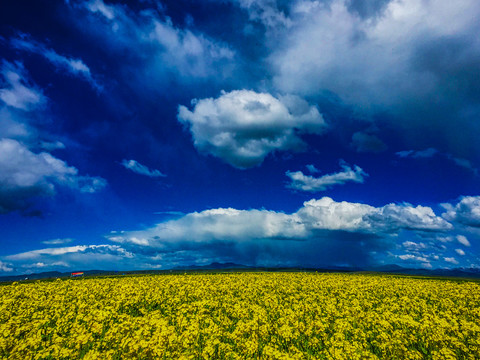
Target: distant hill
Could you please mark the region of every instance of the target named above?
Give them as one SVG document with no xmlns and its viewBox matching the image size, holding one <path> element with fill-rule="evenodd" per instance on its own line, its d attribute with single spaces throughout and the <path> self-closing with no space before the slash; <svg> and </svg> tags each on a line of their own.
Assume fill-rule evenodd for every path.
<svg viewBox="0 0 480 360">
<path fill-rule="evenodd" d="M 451 277 L 480 278 L 480 269 L 468 268 L 442 269 L 419 269 L 405 268 L 394 264 L 362 268 L 358 267 L 338 267 L 334 266 L 330 267 L 315 268 L 289 267 L 280 266 L 264 267 L 256 267 L 233 263 L 221 263 L 216 262 L 206 265 L 193 265 L 182 267 L 178 267 L 166 270 L 147 270 L 115 271 L 93 270 L 83 271 L 85 276 L 100 276 L 123 275 L 146 274 L 160 274 L 190 272 L 227 271 L 270 271 L 274 272 L 283 271 L 304 271 L 309 272 L 313 271 L 324 272 L 367 272 L 410 275 L 442 277 Z M 6 282 L 45 279 L 66 278 L 71 276 L 71 272 L 61 272 L 54 271 L 20 275 L 4 276 L 0 276 L 0 282 Z"/>
</svg>

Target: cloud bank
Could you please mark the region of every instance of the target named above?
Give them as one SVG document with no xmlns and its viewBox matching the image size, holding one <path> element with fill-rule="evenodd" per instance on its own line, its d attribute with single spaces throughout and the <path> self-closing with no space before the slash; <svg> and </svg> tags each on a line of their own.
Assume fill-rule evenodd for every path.
<svg viewBox="0 0 480 360">
<path fill-rule="evenodd" d="M 318 266 L 327 263 L 332 258 L 337 264 L 364 265 L 370 261 L 374 251 L 383 251 L 392 247 L 396 236 L 402 231 L 427 232 L 443 232 L 451 230 L 452 226 L 443 219 L 435 215 L 431 208 L 420 206 L 414 207 L 407 204 L 391 204 L 377 208 L 366 204 L 343 202 L 336 202 L 330 198 L 325 197 L 318 200 L 314 199 L 306 202 L 297 212 L 290 214 L 266 210 L 241 210 L 229 208 L 220 208 L 187 214 L 175 220 L 168 220 L 149 229 L 126 232 L 117 232 L 110 235 L 109 239 L 134 253 L 143 253 L 160 254 L 164 257 L 175 257 L 184 261 L 234 261 L 249 264 L 281 264 Z"/>
</svg>

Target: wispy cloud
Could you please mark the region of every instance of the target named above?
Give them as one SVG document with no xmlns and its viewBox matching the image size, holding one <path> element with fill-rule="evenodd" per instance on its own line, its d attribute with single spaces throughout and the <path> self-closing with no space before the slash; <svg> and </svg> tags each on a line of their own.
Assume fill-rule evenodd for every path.
<svg viewBox="0 0 480 360">
<path fill-rule="evenodd" d="M 141 164 L 135 160 L 128 160 L 124 159 L 121 163 L 125 168 L 130 170 L 138 174 L 150 177 L 166 177 L 166 175 L 156 169 L 151 169 L 146 166 Z"/>
<path fill-rule="evenodd" d="M 7 105 L 11 107 L 27 111 L 39 106 L 45 101 L 45 99 L 41 91 L 35 86 L 26 82 L 25 70 L 22 64 L 18 62 L 14 64 L 4 61 L 1 64 L 0 75 L 4 81 L 0 90 L 0 99 Z"/>
<path fill-rule="evenodd" d="M 409 150 L 397 152 L 396 155 L 402 158 L 406 158 L 409 157 L 417 159 L 420 158 L 430 158 L 434 156 L 438 153 L 438 150 L 434 148 L 430 148 L 423 150 L 419 151 L 413 150 Z"/>
<path fill-rule="evenodd" d="M 312 174 L 320 172 L 320 170 L 319 170 L 314 166 L 316 165 L 311 164 L 307 164 L 309 165 L 306 165 L 307 170 Z"/>
<path fill-rule="evenodd" d="M 27 34 L 20 34 L 19 36 L 11 40 L 11 45 L 17 49 L 41 55 L 57 68 L 65 71 L 71 75 L 82 78 L 88 82 L 97 90 L 103 89 L 93 77 L 89 67 L 81 59 L 65 56 L 58 53 L 44 44 L 34 40 Z"/>
<path fill-rule="evenodd" d="M 73 239 L 69 238 L 60 238 L 56 239 L 53 239 L 42 241 L 43 244 L 50 245 L 61 245 L 70 243 L 74 241 Z"/>
<path fill-rule="evenodd" d="M 359 166 L 355 165 L 354 168 L 342 161 L 340 163 L 342 170 L 341 172 L 329 174 L 319 177 L 315 177 L 308 175 L 306 175 L 301 171 L 292 172 L 287 170 L 286 174 L 291 180 L 287 187 L 292 189 L 310 192 L 317 192 L 324 191 L 335 185 L 342 185 L 348 182 L 363 183 L 366 176 L 369 176 Z"/>
<path fill-rule="evenodd" d="M 114 54 L 121 55 L 124 61 L 122 65 L 126 68 L 134 67 L 138 77 L 143 74 L 145 78 L 140 80 L 143 86 L 151 87 L 153 82 L 166 81 L 174 75 L 176 81 L 185 82 L 191 82 L 200 79 L 227 79 L 231 74 L 236 53 L 226 44 L 215 40 L 202 33 L 188 28 L 182 28 L 174 25 L 171 18 L 164 16 L 155 9 L 151 9 L 137 12 L 121 4 L 106 3 L 102 0 L 92 0 L 90 1 L 71 1 L 72 7 L 89 12 L 88 21 L 84 16 L 78 21 L 83 25 L 86 20 L 90 25 L 88 31 L 92 33 L 98 41 L 103 41 L 105 46 Z M 124 58 L 125 51 L 130 51 L 129 56 Z"/>
<path fill-rule="evenodd" d="M 478 169 L 473 166 L 472 162 L 464 158 L 456 157 L 449 153 L 443 153 L 434 148 L 428 148 L 428 149 L 417 151 L 419 150 L 409 150 L 397 152 L 396 155 L 402 158 L 425 159 L 431 158 L 435 156 L 440 156 L 444 158 L 453 162 L 456 166 L 462 167 L 471 171 L 476 175 L 478 175 Z"/>
</svg>

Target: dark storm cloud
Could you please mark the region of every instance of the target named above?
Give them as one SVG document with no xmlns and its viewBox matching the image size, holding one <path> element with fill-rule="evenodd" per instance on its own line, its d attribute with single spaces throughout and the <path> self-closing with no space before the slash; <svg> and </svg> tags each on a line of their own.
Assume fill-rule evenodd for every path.
<svg viewBox="0 0 480 360">
<path fill-rule="evenodd" d="M 440 151 L 450 152 L 454 155 L 478 162 L 479 145 L 474 139 L 479 130 L 477 119 L 480 113 L 479 91 L 480 65 L 480 42 L 477 35 L 480 10 L 478 2 L 471 0 L 463 0 L 453 3 L 442 1 L 419 2 L 411 0 L 403 1 L 375 2 L 371 11 L 379 10 L 374 20 L 364 17 L 370 10 L 359 5 L 367 2 L 333 0 L 327 4 L 321 2 L 297 1 L 291 5 L 290 18 L 293 24 L 278 47 L 273 47 L 269 61 L 273 69 L 273 84 L 280 90 L 312 97 L 319 96 L 322 89 L 338 95 L 345 103 L 355 106 L 359 111 L 371 115 L 382 113 L 384 122 L 387 118 L 407 144 L 420 144 L 424 147 L 438 147 Z"/>
</svg>

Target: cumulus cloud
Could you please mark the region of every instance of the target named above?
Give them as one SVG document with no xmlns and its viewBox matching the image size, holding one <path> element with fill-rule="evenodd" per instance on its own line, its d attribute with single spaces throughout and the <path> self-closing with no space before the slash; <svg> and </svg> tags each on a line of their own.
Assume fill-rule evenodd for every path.
<svg viewBox="0 0 480 360">
<path fill-rule="evenodd" d="M 319 200 L 313 199 L 306 202 L 297 212 L 290 214 L 265 210 L 241 210 L 229 208 L 214 209 L 191 213 L 174 220 L 165 221 L 149 229 L 135 231 L 111 233 L 109 239 L 134 252 L 138 251 L 165 254 L 176 254 L 183 256 L 195 254 L 203 258 L 227 261 L 242 261 L 249 264 L 281 263 L 317 265 L 329 262 L 328 258 L 343 264 L 364 264 L 369 261 L 372 251 L 388 248 L 394 236 L 403 230 L 426 231 L 445 231 L 451 228 L 450 224 L 435 215 L 430 208 L 391 204 L 378 208 L 366 204 L 343 202 L 336 202 L 330 198 L 325 197 Z"/>
<path fill-rule="evenodd" d="M 455 206 L 446 203 L 441 205 L 445 208 L 446 212 L 441 215 L 446 219 L 450 221 L 454 221 L 470 227 L 480 227 L 480 196 L 464 196 L 466 197 L 461 197 L 459 202 Z"/>
<path fill-rule="evenodd" d="M 355 165 L 353 169 L 347 164 L 343 162 L 339 162 L 343 171 L 337 173 L 329 174 L 319 177 L 315 177 L 307 175 L 300 171 L 293 172 L 287 171 L 286 174 L 291 180 L 287 187 L 292 189 L 310 192 L 315 192 L 324 191 L 333 186 L 338 185 L 342 185 L 348 182 L 363 183 L 366 176 L 369 176 L 359 166 Z"/>
<path fill-rule="evenodd" d="M 465 255 L 465 251 L 461 249 L 455 249 L 455 251 L 458 255 L 463 256 Z"/>
<path fill-rule="evenodd" d="M 418 252 L 427 249 L 427 245 L 422 242 L 418 243 L 417 243 L 410 241 L 406 241 L 402 243 L 402 246 L 407 250 L 413 252 Z"/>
<path fill-rule="evenodd" d="M 38 88 L 31 84 L 28 84 L 25 75 L 25 70 L 20 62 L 14 64 L 4 61 L 3 61 L 1 65 L 0 75 L 3 80 L 0 84 L 2 87 L 0 90 L 0 99 L 7 105 L 14 108 L 28 111 L 39 105 L 45 101 L 45 99 L 42 93 Z"/>
<path fill-rule="evenodd" d="M 135 160 L 128 160 L 124 159 L 121 163 L 125 168 L 130 170 L 138 174 L 150 177 L 164 177 L 167 176 L 159 171 L 160 170 L 154 169 L 150 169 L 146 166 L 141 164 Z"/>
<path fill-rule="evenodd" d="M 455 264 L 453 265 L 457 265 L 460 263 L 453 257 L 444 257 L 444 261 L 448 263 Z"/>
<path fill-rule="evenodd" d="M 178 112 L 178 120 L 189 127 L 195 146 L 200 152 L 218 157 L 227 163 L 238 168 L 249 168 L 261 164 L 267 155 L 275 151 L 301 151 L 307 146 L 299 136 L 304 133 L 320 134 L 325 130 L 326 124 L 317 108 L 308 104 L 305 100 L 295 96 L 282 96 L 277 98 L 267 93 L 259 93 L 247 90 L 237 90 L 228 93 L 224 92 L 216 99 L 210 98 L 193 101 L 193 111 L 181 105 Z"/>
<path fill-rule="evenodd" d="M 20 34 L 18 37 L 11 40 L 11 44 L 14 48 L 25 51 L 41 55 L 56 67 L 67 72 L 69 74 L 82 78 L 88 82 L 96 89 L 100 91 L 101 87 L 93 77 L 89 67 L 80 59 L 79 59 L 58 54 L 55 50 L 49 48 L 44 44 L 31 39 L 27 34 Z"/>
<path fill-rule="evenodd" d="M 465 246 L 470 247 L 470 243 L 468 239 L 463 235 L 457 235 L 456 238 L 459 243 Z"/>
</svg>

